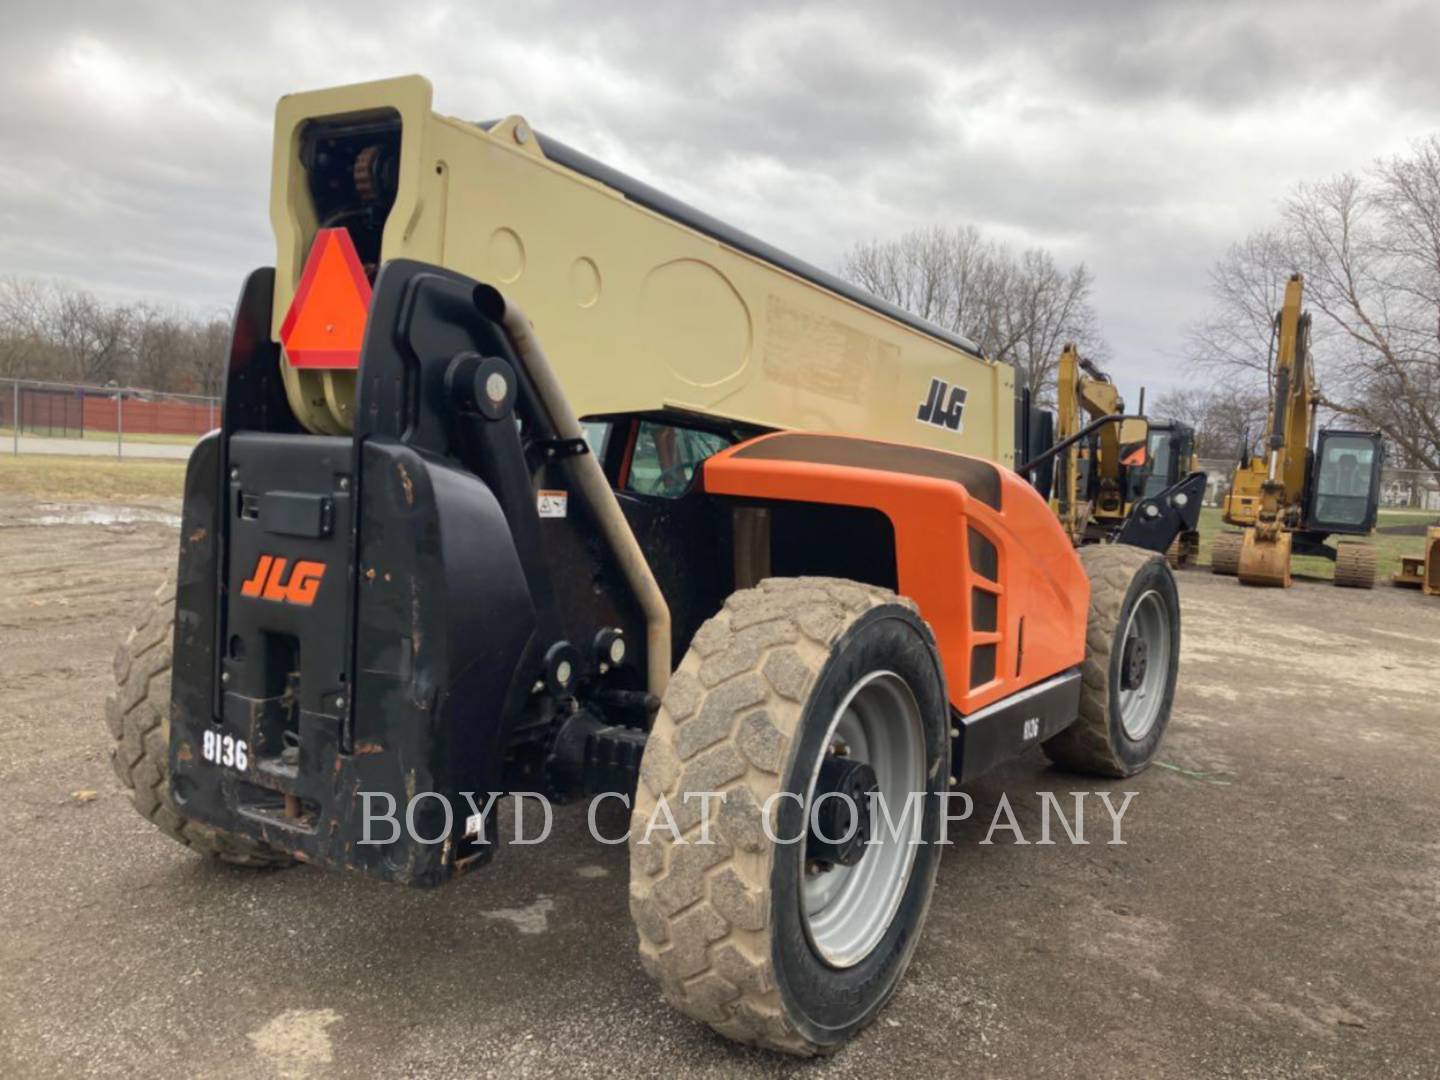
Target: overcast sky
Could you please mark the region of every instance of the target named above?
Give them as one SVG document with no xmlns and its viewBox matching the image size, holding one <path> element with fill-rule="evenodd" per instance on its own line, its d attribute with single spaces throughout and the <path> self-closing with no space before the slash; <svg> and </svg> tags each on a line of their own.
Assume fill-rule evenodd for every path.
<svg viewBox="0 0 1440 1080">
<path fill-rule="evenodd" d="M 273 102 L 284 92 L 419 71 L 434 82 L 437 111 L 472 119 L 523 112 L 536 127 L 809 260 L 832 269 L 849 244 L 930 224 L 973 224 L 1016 245 L 1041 244 L 1095 270 L 1099 315 L 1124 389 L 1179 380 L 1183 325 L 1204 311 L 1206 270 L 1231 241 L 1266 223 L 1293 182 L 1359 168 L 1440 127 L 1440 3 L 1372 0 L 1366 3 L 1078 2 L 804 4 L 462 3 L 448 6 L 411 2 L 267 5 L 263 3 L 5 3 L 0 52 L 0 274 L 68 278 L 111 298 L 141 298 L 195 310 L 229 309 L 245 272 L 274 260 L 267 211 Z"/>
</svg>

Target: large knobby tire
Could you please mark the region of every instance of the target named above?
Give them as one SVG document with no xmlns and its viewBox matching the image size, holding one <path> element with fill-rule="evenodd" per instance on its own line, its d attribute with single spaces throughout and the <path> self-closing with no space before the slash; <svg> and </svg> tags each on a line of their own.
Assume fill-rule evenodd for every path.
<svg viewBox="0 0 1440 1080">
<path fill-rule="evenodd" d="M 893 993 L 915 949 L 933 889 L 943 835 L 943 794 L 949 782 L 949 715 L 942 670 L 931 633 L 911 601 L 874 587 L 833 578 L 770 579 L 736 594 L 699 630 L 670 684 L 645 750 L 631 833 L 631 909 L 638 929 L 641 961 L 672 1005 L 736 1041 L 803 1056 L 833 1051 L 874 1017 Z M 833 768 L 837 757 L 873 764 L 882 794 L 914 784 L 919 811 L 909 818 L 887 793 L 890 815 L 913 826 L 902 844 L 880 823 L 854 865 L 817 860 L 813 838 L 787 845 L 770 839 L 805 836 L 808 813 L 793 797 L 777 797 L 765 832 L 761 808 L 780 791 L 807 799 L 816 792 L 822 762 Z M 698 799 L 682 800 L 685 792 L 723 791 L 724 804 L 712 804 L 711 845 L 696 844 L 704 827 Z M 643 836 L 662 795 L 686 843 L 663 827 Z"/>
<path fill-rule="evenodd" d="M 1218 534 L 1215 539 L 1211 554 L 1211 567 L 1214 574 L 1228 576 L 1238 576 L 1244 537 L 1242 532 L 1225 531 Z"/>
<path fill-rule="evenodd" d="M 169 721 L 171 702 L 171 667 L 174 625 L 175 583 L 172 577 L 163 584 L 148 603 L 139 622 L 118 648 L 114 665 L 116 689 L 105 701 L 105 717 L 114 742 L 111 752 L 112 766 L 136 810 L 162 833 L 200 854 L 250 868 L 291 865 L 294 860 L 288 853 L 184 818 L 170 798 L 168 777 Z"/>
<path fill-rule="evenodd" d="M 1079 553 L 1091 583 L 1079 721 L 1042 744 L 1045 754 L 1057 765 L 1077 772 L 1114 777 L 1131 776 L 1148 766 L 1158 750 L 1169 719 L 1178 673 L 1180 638 L 1179 594 L 1171 571 L 1159 554 L 1126 545 L 1102 544 L 1082 548 Z"/>
</svg>

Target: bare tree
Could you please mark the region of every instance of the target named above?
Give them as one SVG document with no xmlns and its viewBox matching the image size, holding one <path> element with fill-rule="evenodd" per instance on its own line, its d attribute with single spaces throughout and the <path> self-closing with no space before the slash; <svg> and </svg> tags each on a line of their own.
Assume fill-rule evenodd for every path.
<svg viewBox="0 0 1440 1080">
<path fill-rule="evenodd" d="M 45 300 L 44 290 L 37 282 L 21 279 L 2 279 L 0 283 L 0 377 L 23 377 L 32 375 L 41 362 L 41 354 L 45 347 L 45 334 L 43 329 Z"/>
<path fill-rule="evenodd" d="M 177 366 L 188 343 L 188 328 L 177 318 L 167 315 L 148 305 L 139 305 L 132 312 L 128 345 L 129 354 L 125 381 L 148 388 L 172 389 Z"/>
<path fill-rule="evenodd" d="M 1232 246 L 1210 271 L 1210 291 L 1215 304 L 1207 317 L 1187 330 L 1190 358 L 1195 364 L 1232 382 L 1236 379 L 1264 394 L 1273 380 L 1274 318 L 1282 304 L 1286 281 L 1298 269 L 1299 259 L 1292 238 L 1277 228 L 1259 232 Z"/>
<path fill-rule="evenodd" d="M 193 320 L 184 325 L 183 333 L 170 373 L 170 387 L 179 391 L 217 397 L 222 395 L 229 348 L 230 326 L 227 319 L 212 318 L 204 322 Z"/>
<path fill-rule="evenodd" d="M 1075 340 L 1093 356 L 1105 351 L 1090 297 L 1094 278 L 1083 264 L 1064 270 L 1048 251 L 1036 248 L 1018 254 L 984 237 L 973 225 L 954 229 L 932 228 L 912 231 L 895 239 L 857 244 L 842 259 L 840 272 L 873 294 L 946 329 L 974 340 L 985 354 L 1015 366 L 1019 382 L 1043 399 L 1053 395 L 1053 372 L 1062 345 Z"/>
<path fill-rule="evenodd" d="M 1020 385 L 1028 387 L 1038 399 L 1050 399 L 1059 355 L 1064 343 L 1074 340 L 1091 359 L 1101 360 L 1105 351 L 1092 305 L 1089 300 L 1094 278 L 1084 264 L 1062 271 L 1048 251 L 1033 248 L 1021 256 L 998 309 L 1002 329 L 990 341 L 994 356 L 1015 366 Z"/>
<path fill-rule="evenodd" d="M 25 279 L 0 279 L 0 377 L 100 384 L 127 384 L 155 390 L 218 396 L 223 383 L 229 340 L 229 320 L 216 317 L 202 319 L 184 312 L 163 310 L 148 304 L 106 304 L 89 293 L 61 284 Z"/>
<path fill-rule="evenodd" d="M 1297 269 L 1306 273 L 1307 303 L 1315 314 L 1313 344 L 1322 401 L 1333 413 L 1382 432 L 1407 467 L 1427 469 L 1440 478 L 1440 135 L 1417 142 L 1408 153 L 1379 161 L 1368 172 L 1298 185 L 1283 205 L 1280 225 L 1233 248 L 1211 273 L 1215 307 L 1212 317 L 1192 330 L 1191 357 L 1202 365 L 1261 383 L 1261 356 L 1268 362 L 1271 328 L 1285 276 Z"/>
<path fill-rule="evenodd" d="M 1430 470 L 1440 477 L 1440 284 L 1440 137 L 1417 144 L 1411 155 L 1380 162 L 1366 179 L 1348 176 L 1298 188 L 1286 207 L 1286 218 L 1303 247 L 1311 300 L 1337 332 L 1328 340 L 1332 352 L 1322 398 L 1330 408 L 1383 432 L 1410 466 Z"/>
<path fill-rule="evenodd" d="M 132 320 L 132 311 L 124 306 L 106 307 L 91 294 L 62 285 L 54 287 L 51 300 L 44 310 L 47 337 L 60 354 L 63 377 L 87 383 L 104 384 L 120 381 L 127 357 L 126 351 Z"/>
<path fill-rule="evenodd" d="M 1168 391 L 1157 398 L 1151 411 L 1153 415 L 1186 423 L 1195 430 L 1195 453 L 1202 458 L 1239 459 L 1242 453 L 1249 454 L 1257 449 L 1263 433 L 1267 410 L 1267 394 L 1231 382 L 1207 389 L 1191 388 Z"/>
</svg>

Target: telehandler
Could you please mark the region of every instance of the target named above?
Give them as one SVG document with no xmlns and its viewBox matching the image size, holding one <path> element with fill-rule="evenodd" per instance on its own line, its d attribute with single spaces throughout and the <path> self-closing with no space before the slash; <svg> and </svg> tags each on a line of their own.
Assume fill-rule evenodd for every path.
<svg viewBox="0 0 1440 1080">
<path fill-rule="evenodd" d="M 248 276 L 235 314 L 221 428 L 200 441 L 187 466 L 177 576 L 120 650 L 108 712 L 117 771 L 139 811 L 169 836 L 208 856 L 255 867 L 301 862 L 433 887 L 488 861 L 495 847 L 481 817 L 447 810 L 490 791 L 633 798 L 629 894 L 642 963 L 674 1006 L 739 1041 L 802 1055 L 833 1051 L 879 1012 L 915 952 L 935 881 L 951 788 L 1036 745 L 1063 768 L 1119 778 L 1152 761 L 1169 719 L 1181 637 L 1176 584 L 1159 554 L 1116 543 L 1075 550 L 1044 499 L 1016 468 L 1014 374 L 963 339 L 919 320 L 541 134 L 518 116 L 482 124 L 432 114 L 430 84 L 411 77 L 284 97 L 277 107 L 271 211 L 278 261 Z M 369 836 L 366 804 L 386 797 L 412 814 L 389 843 Z M 712 821 L 692 794 L 719 793 Z"/>
<path fill-rule="evenodd" d="M 1281 311 L 1275 316 L 1271 347 L 1275 362 L 1263 456 L 1251 455 L 1249 445 L 1243 447 L 1223 509 L 1223 520 L 1242 529 L 1218 534 L 1212 553 L 1212 569 L 1215 574 L 1234 575 L 1247 585 L 1290 587 L 1292 554 L 1320 556 L 1335 561 L 1334 582 L 1338 587 L 1373 588 L 1377 561 L 1373 545 L 1365 541 L 1376 526 L 1384 456 L 1383 438 L 1380 432 L 1316 428 L 1319 403 L 1310 351 L 1310 315 L 1302 310 L 1303 276 L 1295 272 L 1287 282 Z M 1332 534 L 1341 537 L 1333 548 L 1325 542 Z"/>
<path fill-rule="evenodd" d="M 1083 357 L 1073 343 L 1064 346 L 1057 364 L 1056 436 L 1067 449 L 1057 455 L 1051 505 L 1075 544 L 1118 541 L 1163 552 L 1173 569 L 1191 564 L 1198 551 L 1198 526 L 1207 478 L 1194 456 L 1194 429 L 1177 421 L 1146 420 L 1142 388 L 1140 415 L 1127 416 L 1124 400 L 1110 376 Z"/>
</svg>

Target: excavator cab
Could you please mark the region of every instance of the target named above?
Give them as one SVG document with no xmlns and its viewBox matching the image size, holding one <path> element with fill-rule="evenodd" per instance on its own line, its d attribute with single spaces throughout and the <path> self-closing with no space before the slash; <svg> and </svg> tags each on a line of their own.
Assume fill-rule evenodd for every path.
<svg viewBox="0 0 1440 1080">
<path fill-rule="evenodd" d="M 1319 434 L 1313 460 L 1310 489 L 1306 509 L 1306 524 L 1309 529 L 1328 533 L 1365 535 L 1372 531 L 1376 523 L 1383 462 L 1383 442 L 1379 433 L 1342 430 L 1323 430 Z"/>
<path fill-rule="evenodd" d="M 1161 421 L 1151 420 L 1149 424 L 1144 467 L 1129 469 L 1132 502 L 1156 497 L 1185 477 L 1193 468 L 1194 430 L 1188 425 L 1174 421 Z"/>
</svg>

